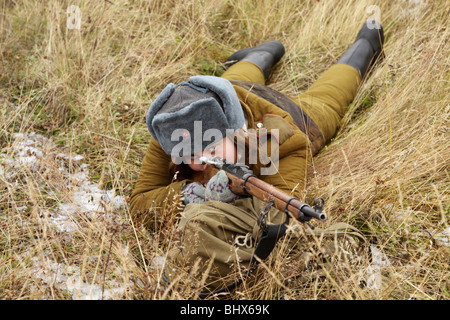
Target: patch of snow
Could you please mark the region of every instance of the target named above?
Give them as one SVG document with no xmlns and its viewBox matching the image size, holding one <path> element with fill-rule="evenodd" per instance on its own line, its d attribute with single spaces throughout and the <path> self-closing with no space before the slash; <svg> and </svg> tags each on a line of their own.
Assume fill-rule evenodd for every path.
<svg viewBox="0 0 450 320">
<path fill-rule="evenodd" d="M 34 277 L 41 280 L 48 285 L 54 286 L 61 290 L 65 290 L 71 294 L 74 300 L 102 300 L 119 299 L 124 294 L 125 290 L 123 286 L 116 281 L 112 281 L 105 279 L 106 284 L 107 284 L 105 288 L 97 284 L 90 284 L 83 281 L 80 268 L 76 266 L 69 266 L 63 263 L 58 263 L 45 259 L 43 260 L 33 256 L 31 259 L 33 265 L 32 269 Z"/>
<path fill-rule="evenodd" d="M 33 132 L 29 133 L 16 133 L 12 135 L 13 140 L 9 153 L 0 153 L 0 175 L 14 183 L 15 176 L 25 167 L 32 172 L 47 165 L 46 161 L 51 157 L 60 165 L 57 169 L 64 180 L 67 190 L 71 190 L 68 201 L 61 202 L 56 209 L 41 212 L 41 215 L 53 224 L 59 232 L 69 234 L 80 230 L 76 222 L 80 214 L 88 217 L 101 213 L 108 215 L 111 210 L 123 207 L 126 203 L 125 198 L 115 194 L 115 190 L 104 190 L 99 188 L 98 184 L 90 183 L 89 163 L 79 163 L 84 157 L 77 154 L 71 154 L 57 153 L 57 147 L 53 142 L 42 135 Z M 126 290 L 117 282 L 105 279 L 107 285 L 103 289 L 101 285 L 85 283 L 82 279 L 79 266 L 70 266 L 34 256 L 31 258 L 34 277 L 41 280 L 49 285 L 53 285 L 70 293 L 73 299 L 89 300 L 108 299 L 119 299 Z M 67 171 L 68 165 L 75 162 L 78 169 L 74 172 Z"/>
<path fill-rule="evenodd" d="M 450 227 L 447 227 L 444 231 L 435 235 L 434 236 L 434 237 L 436 241 L 439 245 L 450 246 Z"/>
<path fill-rule="evenodd" d="M 106 190 L 100 189 L 98 185 L 90 182 L 89 164 L 85 163 L 79 163 L 84 157 L 77 154 L 72 154 L 68 155 L 60 152 L 54 155 L 60 162 L 59 171 L 67 182 L 67 186 L 72 190 L 69 201 L 60 203 L 57 211 L 45 212 L 50 217 L 50 221 L 57 227 L 60 232 L 73 232 L 77 230 L 77 226 L 74 221 L 77 215 L 84 214 L 88 216 L 93 213 L 106 212 L 110 209 L 115 209 L 120 208 L 126 205 L 125 198 L 115 194 L 115 190 Z M 39 134 L 32 132 L 30 133 L 14 133 L 12 136 L 14 140 L 11 154 L 0 154 L 0 163 L 2 162 L 9 167 L 9 172 L 5 172 L 2 165 L 0 168 L 0 174 L 5 175 L 6 178 L 10 178 L 14 175 L 14 171 L 25 165 L 31 167 L 41 165 L 45 155 L 54 152 L 56 145 L 50 140 Z M 79 164 L 79 171 L 75 172 L 69 172 L 66 168 L 67 162 L 74 161 Z"/>
<path fill-rule="evenodd" d="M 381 285 L 382 279 L 381 272 L 382 268 L 389 266 L 391 263 L 388 257 L 374 245 L 371 245 L 370 248 L 372 256 L 372 264 L 368 267 L 367 271 L 368 275 L 367 282 L 367 288 L 373 290 L 377 290 L 381 289 Z"/>
</svg>

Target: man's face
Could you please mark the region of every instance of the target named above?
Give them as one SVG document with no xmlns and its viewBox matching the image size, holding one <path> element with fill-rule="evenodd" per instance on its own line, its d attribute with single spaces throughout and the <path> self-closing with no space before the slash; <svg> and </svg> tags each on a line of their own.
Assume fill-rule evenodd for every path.
<svg viewBox="0 0 450 320">
<path fill-rule="evenodd" d="M 236 148 L 232 140 L 233 139 L 225 138 L 211 146 L 209 146 L 204 150 L 196 154 L 186 161 L 190 168 L 195 171 L 205 171 L 207 164 L 202 164 L 200 160 L 199 161 L 200 157 L 205 157 L 208 159 L 214 156 L 224 158 L 227 162 L 236 163 Z"/>
</svg>

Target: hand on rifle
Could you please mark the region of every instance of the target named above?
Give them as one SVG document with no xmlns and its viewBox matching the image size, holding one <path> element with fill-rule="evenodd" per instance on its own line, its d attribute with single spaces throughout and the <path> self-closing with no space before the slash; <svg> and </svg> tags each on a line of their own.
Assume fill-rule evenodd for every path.
<svg viewBox="0 0 450 320">
<path fill-rule="evenodd" d="M 220 170 L 207 182 L 206 186 L 204 186 L 198 182 L 193 182 L 185 186 L 182 190 L 183 195 L 185 204 L 192 203 L 202 203 L 206 201 L 213 200 L 230 203 L 240 198 L 239 196 L 231 191 L 229 184 L 229 179 L 227 175 L 224 170 Z"/>
<path fill-rule="evenodd" d="M 239 196 L 232 192 L 229 185 L 229 179 L 225 171 L 221 170 L 208 181 L 205 190 L 205 201 L 211 200 L 215 200 L 224 202 L 229 203 L 239 199 Z"/>
</svg>

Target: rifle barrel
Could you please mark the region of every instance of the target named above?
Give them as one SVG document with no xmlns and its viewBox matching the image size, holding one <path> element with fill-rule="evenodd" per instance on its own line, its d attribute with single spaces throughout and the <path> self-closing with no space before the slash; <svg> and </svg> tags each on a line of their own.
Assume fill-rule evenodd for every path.
<svg viewBox="0 0 450 320">
<path fill-rule="evenodd" d="M 311 207 L 307 204 L 300 201 L 296 198 L 292 198 L 291 196 L 269 184 L 261 180 L 256 177 L 249 177 L 245 186 L 248 187 L 247 192 L 252 195 L 262 200 L 268 201 L 273 200 L 276 208 L 283 212 L 288 211 L 298 220 L 302 220 L 302 213 L 307 216 L 313 218 L 323 221 L 326 220 L 326 214 L 323 212 L 318 212 Z"/>
</svg>

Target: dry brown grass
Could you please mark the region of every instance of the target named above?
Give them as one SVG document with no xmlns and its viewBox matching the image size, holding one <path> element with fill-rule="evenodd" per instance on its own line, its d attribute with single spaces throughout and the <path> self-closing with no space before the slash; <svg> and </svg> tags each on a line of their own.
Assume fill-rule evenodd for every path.
<svg viewBox="0 0 450 320">
<path fill-rule="evenodd" d="M 78 161 L 60 159 L 59 153 L 84 155 L 84 162 L 90 164 L 91 181 L 122 196 L 130 196 L 149 137 L 144 120 L 150 102 L 168 82 L 179 82 L 194 74 L 220 75 L 223 71 L 222 63 L 234 50 L 277 38 L 285 44 L 287 53 L 273 74 L 271 86 L 287 94 L 296 94 L 304 90 L 327 68 L 334 63 L 351 43 L 361 25 L 369 16 L 365 9 L 370 5 L 379 6 L 386 37 L 384 61 L 363 84 L 336 137 L 312 162 L 306 195 L 308 201 L 319 195 L 326 199 L 329 218 L 324 227 L 340 221 L 352 224 L 364 233 L 370 243 L 389 258 L 389 265 L 380 267 L 381 287 L 369 289 L 367 284 L 373 266 L 372 255 L 366 251 L 362 259 L 339 259 L 321 268 L 299 273 L 294 261 L 285 254 L 290 248 L 281 242 L 278 255 L 264 271 L 267 276 L 254 287 L 243 286 L 232 298 L 239 299 L 449 299 L 449 149 L 448 119 L 450 114 L 448 5 L 445 0 L 429 1 L 418 4 L 408 1 L 282 1 L 151 1 L 7 0 L 0 3 L 0 149 L 0 224 L 0 299 L 70 299 L 82 297 L 76 281 L 84 282 L 95 298 L 135 299 L 192 298 L 194 292 L 176 291 L 171 295 L 158 286 L 159 275 L 151 266 L 152 258 L 163 254 L 171 242 L 171 229 L 151 233 L 131 221 L 127 207 L 116 208 L 106 203 L 89 214 L 78 214 L 71 218 L 78 228 L 72 232 L 58 232 L 49 214 L 71 199 L 75 187 L 70 188 L 61 166 L 74 173 L 83 171 Z M 42 133 L 44 151 L 36 165 L 14 165 L 6 160 L 16 153 L 17 133 Z M 66 27 L 68 5 L 79 5 L 83 16 L 80 30 L 71 30 Z"/>
</svg>

